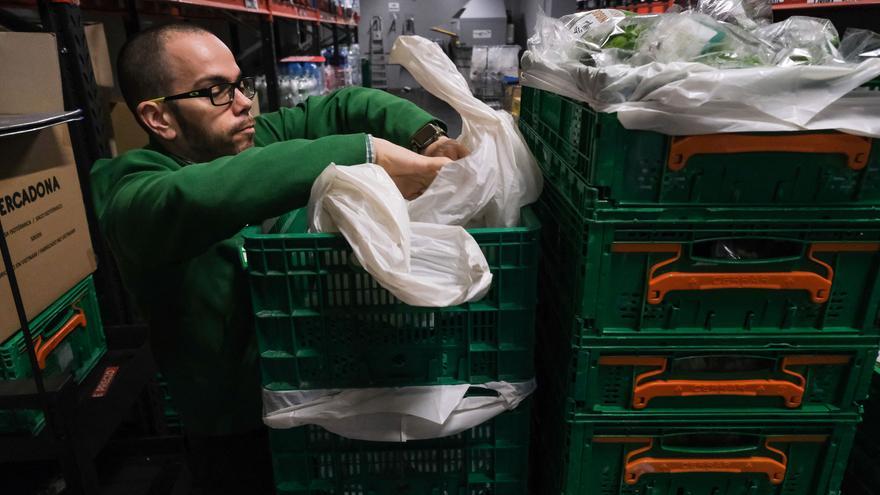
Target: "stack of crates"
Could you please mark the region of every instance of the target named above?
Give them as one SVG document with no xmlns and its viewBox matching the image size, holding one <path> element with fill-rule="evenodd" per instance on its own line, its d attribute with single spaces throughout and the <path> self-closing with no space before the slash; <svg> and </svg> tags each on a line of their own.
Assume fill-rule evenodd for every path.
<svg viewBox="0 0 880 495">
<path fill-rule="evenodd" d="M 545 177 L 544 191 L 535 209 L 542 224 L 542 255 L 537 352 L 538 389 L 533 427 L 533 493 L 559 495 L 775 494 L 810 495 L 838 493 L 860 414 L 857 402 L 867 396 L 878 346 L 878 302 L 880 298 L 880 150 L 870 139 L 833 132 L 720 135 L 672 137 L 654 132 L 625 129 L 614 114 L 595 113 L 588 105 L 545 91 L 523 87 L 520 128 Z"/>
<path fill-rule="evenodd" d="M 159 391 L 161 395 L 159 399 L 164 425 L 168 432 L 172 434 L 182 434 L 183 427 L 179 412 L 170 393 L 167 380 L 161 373 L 157 373 L 156 378 Z"/>
<path fill-rule="evenodd" d="M 84 380 L 105 353 L 107 349 L 95 288 L 91 275 L 75 286 L 28 323 L 39 368 L 45 377 L 61 373 L 70 373 L 78 384 Z M 0 344 L 0 380 L 6 381 L 32 379 L 33 375 L 31 362 L 29 357 L 23 332 L 20 330 Z M 39 434 L 45 426 L 45 415 L 42 410 L 22 409 L 0 410 L 0 435 Z"/>
<path fill-rule="evenodd" d="M 481 300 L 446 308 L 411 307 L 398 301 L 361 267 L 345 239 L 337 234 L 308 234 L 305 211 L 299 210 L 285 220 L 290 223 L 285 234 L 263 234 L 257 226 L 244 230 L 244 262 L 249 274 L 263 388 L 272 391 L 478 384 L 495 381 L 522 382 L 534 379 L 533 355 L 540 227 L 532 210 L 522 210 L 522 227 L 470 230 L 486 257 L 494 279 L 490 291 Z M 527 493 L 530 412 L 528 399 L 518 407 L 472 429 L 450 437 L 401 443 L 359 441 L 343 438 L 316 426 L 269 430 L 277 493 L 302 495 L 435 494 L 478 495 L 482 494 L 523 495 Z"/>
</svg>

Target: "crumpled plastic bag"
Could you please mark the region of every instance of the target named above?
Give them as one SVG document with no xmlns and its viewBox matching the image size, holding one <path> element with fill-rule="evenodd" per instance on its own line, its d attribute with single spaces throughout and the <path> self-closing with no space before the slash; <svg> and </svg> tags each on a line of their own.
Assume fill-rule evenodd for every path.
<svg viewBox="0 0 880 495">
<path fill-rule="evenodd" d="M 529 51 L 535 58 L 552 62 L 579 63 L 587 66 L 606 67 L 621 64 L 640 66 L 652 63 L 694 62 L 721 68 L 769 65 L 774 55 L 771 44 L 756 37 L 749 31 L 698 12 L 689 11 L 679 14 L 649 15 L 634 15 L 613 9 L 601 9 L 565 16 L 559 19 L 549 18 L 539 11 L 536 33 L 529 41 Z"/>
<path fill-rule="evenodd" d="M 793 16 L 781 22 L 766 25 L 753 30 L 756 36 L 772 44 L 776 53 L 772 61 L 773 65 L 781 66 L 831 64 L 845 62 L 838 51 L 840 40 L 837 30 L 829 20 L 802 16 Z"/>
<path fill-rule="evenodd" d="M 638 66 L 653 63 L 693 62 L 720 68 L 752 67 L 771 64 L 773 57 L 773 53 L 769 44 L 756 37 L 750 32 L 731 24 L 723 23 L 707 15 L 694 12 L 685 12 L 680 14 L 673 14 L 656 16 L 657 21 L 635 40 L 636 52 L 628 61 L 629 65 Z"/>
<path fill-rule="evenodd" d="M 308 207 L 311 232 L 340 232 L 350 244 L 357 259 L 365 270 L 398 299 L 412 306 L 435 307 L 453 306 L 483 297 L 491 286 L 492 276 L 485 257 L 479 246 L 470 234 L 460 226 L 441 225 L 410 221 L 406 201 L 383 168 L 372 164 L 341 167 L 331 164 L 316 180 L 312 187 Z"/>
<path fill-rule="evenodd" d="M 636 53 L 641 35 L 659 21 L 661 17 L 654 15 L 635 15 L 631 12 L 614 9 L 597 9 L 564 16 L 558 20 L 566 29 L 558 29 L 556 25 L 540 22 L 547 18 L 539 12 L 539 26 L 543 25 L 542 34 L 558 38 L 547 45 L 552 49 L 544 51 L 544 56 L 553 57 L 556 52 L 564 59 L 576 61 L 588 66 L 606 66 L 626 62 Z M 530 42 L 540 40 L 541 36 L 534 36 Z M 558 52 L 560 47 L 565 47 Z"/>
<path fill-rule="evenodd" d="M 543 187 L 542 174 L 510 113 L 494 110 L 473 96 L 465 79 L 453 63 L 436 43 L 419 36 L 399 36 L 393 46 L 389 60 L 407 69 L 425 90 L 447 103 L 459 113 L 462 119 L 462 133 L 457 139 L 472 151 L 471 155 L 443 167 L 430 187 L 418 198 L 408 203 L 412 221 L 474 227 L 512 227 L 520 225 L 520 208 L 536 201 Z"/>
<path fill-rule="evenodd" d="M 880 95 L 859 87 L 880 75 L 880 59 L 863 57 L 860 64 L 833 63 L 822 65 L 759 65 L 752 67 L 718 68 L 699 61 L 675 61 L 669 55 L 675 51 L 649 44 L 647 53 L 643 44 L 652 37 L 651 31 L 665 22 L 663 18 L 684 18 L 690 21 L 671 21 L 670 25 L 702 19 L 692 13 L 656 15 L 656 25 L 639 36 L 637 53 L 625 60 L 602 66 L 589 66 L 569 57 L 566 46 L 571 46 L 573 35 L 560 20 L 539 15 L 535 34 L 529 41 L 529 49 L 522 58 L 522 84 L 556 93 L 585 102 L 600 112 L 616 113 L 623 126 L 629 129 L 650 130 L 672 135 L 691 135 L 730 132 L 775 132 L 834 129 L 860 135 L 880 137 Z M 687 43 L 676 43 L 695 59 L 703 56 L 703 48 L 695 57 Z M 828 36 L 819 30 L 813 39 L 821 44 Z M 860 44 L 853 38 L 854 52 Z M 660 36 L 656 43 L 665 43 Z M 728 30 L 740 34 L 743 30 Z"/>
<path fill-rule="evenodd" d="M 846 62 L 853 63 L 859 63 L 868 58 L 880 57 L 880 34 L 868 30 L 852 28 L 847 28 L 841 41 L 839 51 L 841 56 Z"/>
<path fill-rule="evenodd" d="M 344 437 L 359 440 L 393 442 L 437 438 L 454 435 L 483 423 L 504 412 L 514 409 L 536 389 L 535 380 L 517 383 L 493 382 L 478 384 L 327 390 L 299 390 L 281 391 L 263 390 L 264 422 L 269 427 L 279 429 L 315 424 Z M 473 388 L 494 391 L 495 395 L 480 394 L 468 397 L 467 392 Z"/>
<path fill-rule="evenodd" d="M 770 2 L 766 0 L 699 0 L 694 11 L 710 16 L 719 21 L 735 25 L 747 30 L 751 30 L 772 22 L 772 8 Z"/>
</svg>

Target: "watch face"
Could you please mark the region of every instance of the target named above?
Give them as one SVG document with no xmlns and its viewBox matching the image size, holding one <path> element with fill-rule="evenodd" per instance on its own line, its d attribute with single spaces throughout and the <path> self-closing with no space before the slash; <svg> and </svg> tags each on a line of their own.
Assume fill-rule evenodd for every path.
<svg viewBox="0 0 880 495">
<path fill-rule="evenodd" d="M 417 144 L 421 146 L 423 145 L 436 134 L 437 131 L 432 127 L 428 126 L 425 126 L 417 132 L 413 139 Z"/>
</svg>

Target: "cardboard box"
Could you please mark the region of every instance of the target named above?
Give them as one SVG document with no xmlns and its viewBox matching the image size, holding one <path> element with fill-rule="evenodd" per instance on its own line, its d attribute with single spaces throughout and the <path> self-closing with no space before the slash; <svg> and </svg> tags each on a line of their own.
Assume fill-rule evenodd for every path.
<svg viewBox="0 0 880 495">
<path fill-rule="evenodd" d="M 91 63 L 97 86 L 104 89 L 111 90 L 115 87 L 113 73 L 107 40 L 103 24 L 99 23 L 86 23 L 83 27 Z"/>
<path fill-rule="evenodd" d="M 54 301 L 96 269 L 96 259 L 91 243 L 85 211 L 68 131 L 66 123 L 35 131 L 9 136 L 0 136 L 0 144 L 7 166 L 0 168 L 0 219 L 14 265 L 17 279 L 29 321 L 36 316 Z M 20 328 L 4 266 L 0 271 L 0 343 Z"/>
<path fill-rule="evenodd" d="M 0 220 L 10 251 L 28 319 L 32 319 L 68 290 L 95 270 L 96 264 L 67 124 L 58 124 L 37 130 L 11 135 L 0 135 L 0 151 L 4 158 L 0 173 Z M 0 88 L 0 114 L 57 113 L 63 111 L 60 71 L 54 35 L 44 33 L 0 33 Z M 0 262 L 0 343 L 20 328 L 5 268 Z"/>
<path fill-rule="evenodd" d="M 123 101 L 111 102 L 110 118 L 112 125 L 111 151 L 114 157 L 132 149 L 142 148 L 148 144 L 149 139 L 147 134 L 137 122 L 134 116 Z"/>
<path fill-rule="evenodd" d="M 26 114 L 59 112 L 63 111 L 64 107 L 56 39 L 53 34 L 37 33 L 0 32 L 0 89 L 0 114 Z"/>
</svg>

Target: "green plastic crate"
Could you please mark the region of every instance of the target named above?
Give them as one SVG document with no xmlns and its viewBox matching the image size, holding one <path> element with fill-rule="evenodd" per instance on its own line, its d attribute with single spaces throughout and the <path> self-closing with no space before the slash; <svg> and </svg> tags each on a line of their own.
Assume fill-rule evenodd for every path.
<svg viewBox="0 0 880 495">
<path fill-rule="evenodd" d="M 846 467 L 856 425 L 855 419 L 836 422 L 791 424 L 784 421 L 743 421 L 732 418 L 723 418 L 715 421 L 700 423 L 676 420 L 634 422 L 623 419 L 601 422 L 571 421 L 545 426 L 533 441 L 539 444 L 534 453 L 533 472 L 534 486 L 531 493 L 569 495 L 594 494 L 611 495 L 682 495 L 737 495 L 741 494 L 782 495 L 837 495 Z"/>
<path fill-rule="evenodd" d="M 661 205 L 665 206 L 698 205 L 782 206 L 787 205 L 822 206 L 880 205 L 880 150 L 871 139 L 831 131 L 803 133 L 763 133 L 673 137 L 655 132 L 625 129 L 615 114 L 597 113 L 586 104 L 546 91 L 525 87 L 522 91 L 520 127 L 546 178 L 582 209 Z"/>
<path fill-rule="evenodd" d="M 162 394 L 161 400 L 163 416 L 165 424 L 171 432 L 178 432 L 182 431 L 182 423 L 179 412 L 175 406 L 169 390 L 167 381 L 161 373 L 157 373 L 156 377 L 159 388 Z"/>
<path fill-rule="evenodd" d="M 70 371 L 77 382 L 81 382 L 89 373 L 104 354 L 107 348 L 94 284 L 91 275 L 60 298 L 30 322 L 30 330 L 38 349 L 46 348 L 44 376 Z M 0 345 L 0 380 L 8 381 L 33 377 L 23 335 L 20 331 Z M 36 435 L 45 425 L 44 413 L 39 410 L 0 410 L 0 433 L 14 433 L 29 432 Z M 51 338 L 61 331 L 69 329 L 68 335 L 56 343 Z"/>
<path fill-rule="evenodd" d="M 527 400 L 518 407 L 472 429 L 451 437 L 395 443 L 359 441 L 343 438 L 314 425 L 283 430 L 270 430 L 275 482 L 278 495 L 319 495 L 525 495 L 527 491 L 529 440 L 529 408 Z"/>
<path fill-rule="evenodd" d="M 570 413 L 630 416 L 634 419 L 656 415 L 680 415 L 711 416 L 741 414 L 757 415 L 777 413 L 826 415 L 842 411 L 858 411 L 858 402 L 868 397 L 878 343 L 876 338 L 823 336 L 780 342 L 762 339 L 708 336 L 683 341 L 640 338 L 587 337 L 571 339 L 582 333 L 578 328 L 566 327 L 546 306 L 539 313 L 537 360 L 537 376 L 539 383 L 557 397 L 566 397 L 564 407 Z"/>
<path fill-rule="evenodd" d="M 552 186 L 545 184 L 544 192 L 534 208 L 542 223 L 542 277 L 548 289 L 541 291 L 542 302 L 555 305 L 565 317 L 580 316 L 586 323 L 585 331 L 595 335 L 743 333 L 759 334 L 832 333 L 837 335 L 878 333 L 878 304 L 880 300 L 880 221 L 864 222 L 670 222 L 632 217 L 628 219 L 585 219 L 579 216 Z M 716 256 L 727 242 L 746 259 L 732 260 Z"/>
<path fill-rule="evenodd" d="M 534 214 L 527 208 L 522 212 L 523 226 L 516 228 L 476 229 L 469 231 L 485 254 L 493 276 L 492 287 L 482 300 L 448 308 L 409 307 L 396 299 L 360 267 L 342 235 L 306 233 L 305 215 L 296 216 L 286 234 L 261 234 L 258 226 L 244 230 L 244 245 L 261 360 L 263 386 L 273 390 L 331 388 L 350 388 L 479 383 L 498 380 L 523 381 L 534 377 L 532 357 L 540 226 Z"/>
</svg>

